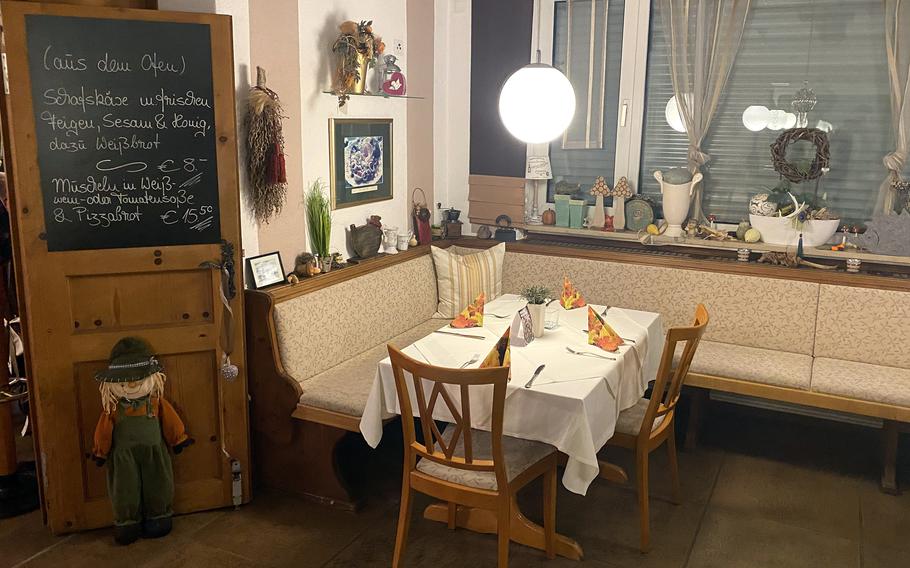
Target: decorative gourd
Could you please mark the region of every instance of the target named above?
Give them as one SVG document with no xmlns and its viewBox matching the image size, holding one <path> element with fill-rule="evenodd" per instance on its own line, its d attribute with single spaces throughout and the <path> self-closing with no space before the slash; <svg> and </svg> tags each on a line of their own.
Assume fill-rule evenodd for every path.
<svg viewBox="0 0 910 568">
<path fill-rule="evenodd" d="M 555 225 L 556 221 L 556 215 L 554 210 L 550 209 L 545 209 L 542 214 L 542 223 L 545 225 Z"/>
<path fill-rule="evenodd" d="M 737 227 L 736 231 L 736 235 L 738 240 L 744 240 L 747 232 L 751 227 L 751 225 L 747 220 L 742 220 Z"/>
<path fill-rule="evenodd" d="M 744 240 L 749 243 L 755 243 L 761 240 L 761 233 L 756 229 L 752 228 L 745 232 L 744 236 Z"/>
</svg>

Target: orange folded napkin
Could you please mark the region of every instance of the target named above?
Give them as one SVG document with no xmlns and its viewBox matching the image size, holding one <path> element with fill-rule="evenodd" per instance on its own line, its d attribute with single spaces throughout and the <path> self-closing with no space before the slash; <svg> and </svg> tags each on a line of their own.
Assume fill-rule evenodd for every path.
<svg viewBox="0 0 910 568">
<path fill-rule="evenodd" d="M 451 327 L 456 328 L 471 328 L 483 326 L 483 319 L 485 298 L 485 294 L 481 292 L 474 301 L 465 308 L 451 323 Z"/>
<path fill-rule="evenodd" d="M 479 368 L 495 367 L 500 366 L 510 366 L 510 328 L 507 328 L 504 333 L 481 363 Z"/>
<path fill-rule="evenodd" d="M 577 290 L 567 277 L 564 277 L 563 289 L 561 297 L 561 304 L 566 310 L 575 308 L 584 307 L 586 303 L 580 292 Z"/>
<path fill-rule="evenodd" d="M 606 351 L 616 351 L 620 345 L 624 344 L 623 340 L 603 319 L 591 306 L 588 306 L 588 345 L 594 345 Z"/>
</svg>

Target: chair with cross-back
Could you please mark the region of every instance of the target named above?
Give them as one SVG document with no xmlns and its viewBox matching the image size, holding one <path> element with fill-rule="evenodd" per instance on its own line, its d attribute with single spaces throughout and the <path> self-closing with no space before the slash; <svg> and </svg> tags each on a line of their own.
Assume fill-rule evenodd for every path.
<svg viewBox="0 0 910 568">
<path fill-rule="evenodd" d="M 454 369 L 431 366 L 414 360 L 389 344 L 389 351 L 401 412 L 404 437 L 404 467 L 400 510 L 393 562 L 394 567 L 402 566 L 411 510 L 411 491 L 418 491 L 448 503 L 448 527 L 454 530 L 459 506 L 491 510 L 497 515 L 498 567 L 505 568 L 508 564 L 510 535 L 511 503 L 515 493 L 537 477 L 543 476 L 545 549 L 548 559 L 555 556 L 556 449 L 547 444 L 504 436 L 503 423 L 508 367 L 495 367 L 479 369 Z M 491 433 L 471 428 L 471 393 L 480 394 L 479 389 L 492 389 Z M 452 423 L 441 433 L 433 416 L 443 416 Z M 417 440 L 415 422 L 420 424 L 423 442 Z M 446 407 L 436 412 L 439 402 Z M 416 401 L 416 414 L 412 398 Z"/>
<path fill-rule="evenodd" d="M 682 386 L 699 343 L 709 320 L 709 315 L 704 305 L 700 304 L 696 307 L 695 319 L 691 326 L 670 328 L 667 332 L 665 344 L 650 399 L 642 397 L 635 406 L 621 412 L 617 421 L 615 434 L 606 444 L 626 448 L 636 452 L 636 480 L 640 513 L 640 550 L 646 553 L 650 547 L 649 505 L 649 454 L 666 442 L 669 456 L 668 462 L 673 490 L 673 502 L 680 503 L 680 487 L 675 440 L 675 412 Z M 681 348 L 682 354 L 674 364 L 675 354 Z"/>
</svg>

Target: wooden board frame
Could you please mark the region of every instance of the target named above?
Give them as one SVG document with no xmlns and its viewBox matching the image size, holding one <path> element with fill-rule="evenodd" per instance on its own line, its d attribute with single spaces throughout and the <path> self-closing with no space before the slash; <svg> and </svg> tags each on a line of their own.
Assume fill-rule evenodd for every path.
<svg viewBox="0 0 910 568">
<path fill-rule="evenodd" d="M 222 235 L 235 244 L 235 262 L 239 267 L 240 235 L 237 145 L 234 87 L 233 44 L 230 17 L 207 14 L 3 1 L 0 5 L 7 55 L 10 94 L 0 93 L 0 119 L 3 123 L 10 192 L 11 221 L 29 380 L 46 522 L 55 534 L 109 525 L 111 518 L 110 506 L 103 500 L 84 502 L 82 443 L 74 431 L 78 422 L 76 405 L 71 396 L 73 366 L 76 361 L 106 360 L 111 345 L 126 332 L 122 328 L 110 332 L 102 327 L 73 334 L 69 305 L 68 278 L 81 275 L 166 273 L 173 271 L 200 271 L 200 260 L 220 261 L 220 244 L 80 251 L 49 253 L 42 235 L 44 217 L 40 183 L 24 24 L 25 14 L 207 24 L 211 27 L 217 170 L 221 208 Z M 223 438 L 204 442 L 220 443 L 225 452 L 240 462 L 243 473 L 243 502 L 249 501 L 251 493 L 244 333 L 235 333 L 231 359 L 240 369 L 240 378 L 217 387 L 217 427 Z M 222 352 L 218 342 L 224 314 L 218 289 L 220 273 L 210 270 L 213 312 L 202 321 L 178 326 L 141 326 L 128 331 L 146 337 L 160 353 L 189 353 L 212 350 L 218 366 Z M 177 513 L 231 505 L 230 464 L 225 456 L 220 471 L 226 471 L 218 490 L 194 480 L 180 487 L 174 505 Z M 243 294 L 238 294 L 231 302 L 236 328 L 244 329 Z M 237 285 L 242 288 L 242 270 L 237 270 Z"/>
</svg>

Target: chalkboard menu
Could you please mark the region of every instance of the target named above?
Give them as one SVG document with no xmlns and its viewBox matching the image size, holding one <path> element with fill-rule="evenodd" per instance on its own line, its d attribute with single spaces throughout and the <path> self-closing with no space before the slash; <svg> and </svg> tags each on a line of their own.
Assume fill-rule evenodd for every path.
<svg viewBox="0 0 910 568">
<path fill-rule="evenodd" d="M 48 251 L 217 243 L 220 233 L 210 27 L 202 24 L 103 19 L 26 14 L 27 46 Z"/>
</svg>

